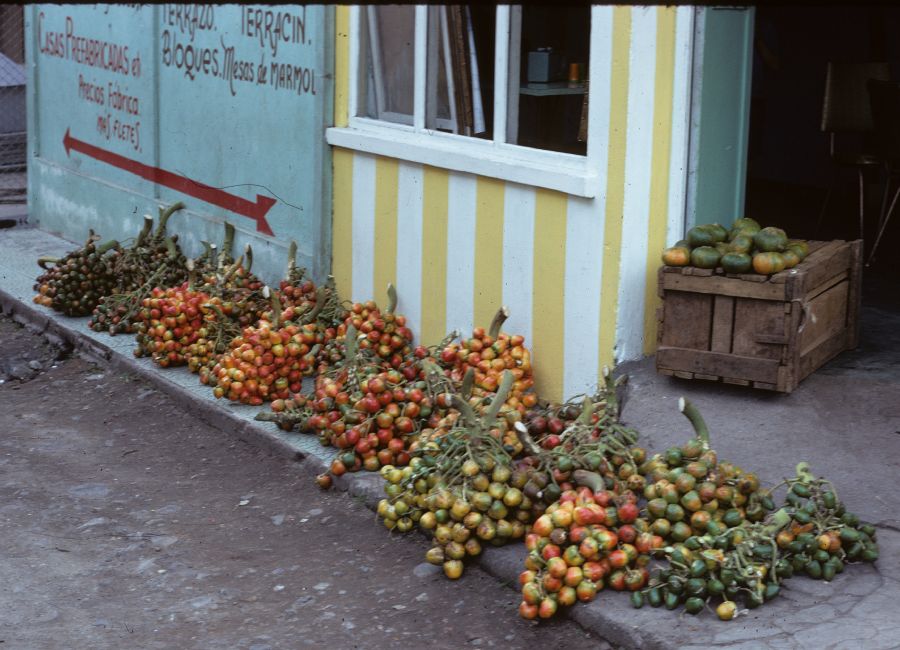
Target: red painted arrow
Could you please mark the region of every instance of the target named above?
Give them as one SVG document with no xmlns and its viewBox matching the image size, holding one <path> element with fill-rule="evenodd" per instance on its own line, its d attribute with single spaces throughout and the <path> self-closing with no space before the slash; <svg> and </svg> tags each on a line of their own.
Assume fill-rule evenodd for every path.
<svg viewBox="0 0 900 650">
<path fill-rule="evenodd" d="M 150 166 L 103 149 L 72 137 L 67 127 L 63 142 L 68 157 L 70 150 L 79 151 L 86 155 L 124 170 L 157 184 L 162 185 L 249 218 L 256 220 L 257 231 L 270 236 L 275 235 L 264 217 L 276 202 L 273 198 L 257 194 L 255 202 L 230 194 L 220 189 L 209 186 L 180 175 L 155 167 Z"/>
</svg>

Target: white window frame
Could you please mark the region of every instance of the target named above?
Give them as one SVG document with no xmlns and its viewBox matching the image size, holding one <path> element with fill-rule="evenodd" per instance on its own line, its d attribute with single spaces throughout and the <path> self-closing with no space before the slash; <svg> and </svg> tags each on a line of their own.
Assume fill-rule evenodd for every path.
<svg viewBox="0 0 900 650">
<path fill-rule="evenodd" d="M 463 136 L 425 128 L 426 98 L 428 5 L 415 5 L 414 113 L 412 125 L 390 122 L 359 116 L 361 75 L 365 73 L 360 62 L 361 11 L 359 6 L 350 6 L 348 121 L 347 127 L 334 127 L 326 129 L 326 140 L 330 145 L 432 166 L 556 190 L 578 196 L 592 198 L 596 196 L 600 186 L 602 155 L 606 150 L 608 124 L 601 123 L 602 101 L 589 101 L 588 118 L 587 154 L 582 156 L 510 144 L 507 140 L 507 126 L 517 120 L 517 115 L 508 115 L 508 91 L 496 92 L 496 89 L 507 89 L 516 81 L 510 78 L 509 49 L 510 33 L 520 30 L 520 7 L 498 4 L 496 11 L 494 119 L 492 140 Z M 593 5 L 591 18 L 589 88 L 600 88 L 608 67 L 600 53 L 610 50 L 600 42 L 601 7 Z"/>
</svg>

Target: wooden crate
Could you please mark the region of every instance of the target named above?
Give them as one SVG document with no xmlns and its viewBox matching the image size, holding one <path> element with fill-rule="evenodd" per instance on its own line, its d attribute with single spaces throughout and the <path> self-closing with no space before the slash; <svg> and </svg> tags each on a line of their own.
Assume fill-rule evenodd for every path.
<svg viewBox="0 0 900 650">
<path fill-rule="evenodd" d="M 808 375 L 841 352 L 857 346 L 861 279 L 861 241 L 809 242 L 810 255 L 796 267 L 768 277 L 754 274 L 725 274 L 720 270 L 662 266 L 658 276 L 660 305 L 656 366 L 659 373 L 672 376 L 720 381 L 789 393 Z"/>
</svg>

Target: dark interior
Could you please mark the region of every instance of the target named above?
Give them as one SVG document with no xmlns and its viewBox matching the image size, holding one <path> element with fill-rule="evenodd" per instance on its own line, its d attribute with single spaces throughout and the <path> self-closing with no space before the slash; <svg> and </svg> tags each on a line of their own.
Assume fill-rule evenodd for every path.
<svg viewBox="0 0 900 650">
<path fill-rule="evenodd" d="M 590 35 L 590 6 L 527 5 L 522 6 L 522 25 L 520 58 L 521 62 L 520 77 L 522 84 L 526 83 L 528 53 L 548 46 L 561 55 L 563 62 L 563 81 L 569 62 L 582 64 L 581 77 L 587 78 L 586 68 L 589 57 Z M 519 96 L 519 145 L 582 155 L 586 154 L 586 143 L 577 141 L 584 95 L 565 95 L 538 97 L 523 94 Z"/>
<path fill-rule="evenodd" d="M 590 6 L 526 5 L 522 6 L 522 26 L 520 48 L 520 80 L 523 85 L 527 80 L 528 52 L 548 47 L 561 56 L 563 63 L 558 81 L 566 82 L 567 64 L 582 63 L 581 76 L 586 79 L 590 36 Z M 537 96 L 523 94 L 510 97 L 510 102 L 519 101 L 518 145 L 581 155 L 586 154 L 586 143 L 577 141 L 584 95 L 576 94 Z M 468 5 L 471 14 L 487 131 L 479 136 L 490 140 L 493 135 L 494 46 L 496 23 L 496 5 Z"/>
<path fill-rule="evenodd" d="M 811 239 L 855 239 L 859 237 L 859 195 L 857 170 L 840 166 L 835 177 L 826 134 L 821 129 L 827 63 L 888 62 L 892 81 L 900 81 L 900 39 L 896 38 L 895 28 L 900 25 L 900 8 L 889 6 L 854 6 L 761 6 L 756 8 L 752 92 L 749 135 L 746 215 L 783 228 L 792 236 Z M 900 205 L 889 221 L 867 276 L 879 275 L 879 282 L 892 291 L 900 268 Z M 865 172 L 865 241 L 866 260 L 876 234 L 885 180 L 878 165 Z M 862 135 L 841 134 L 838 146 L 878 152 L 880 143 L 877 134 Z M 829 185 L 834 188 L 817 230 L 817 226 Z"/>
</svg>

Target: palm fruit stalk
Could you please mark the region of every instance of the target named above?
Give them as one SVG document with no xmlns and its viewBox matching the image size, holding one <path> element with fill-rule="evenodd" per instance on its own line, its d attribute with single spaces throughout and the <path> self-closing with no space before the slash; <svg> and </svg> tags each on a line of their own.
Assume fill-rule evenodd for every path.
<svg viewBox="0 0 900 650">
<path fill-rule="evenodd" d="M 446 576 L 454 580 L 462 575 L 465 558 L 480 555 L 485 544 L 500 545 L 522 538 L 531 519 L 531 500 L 521 491 L 528 478 L 516 468 L 512 457 L 501 442 L 499 411 L 515 380 L 512 373 L 505 373 L 495 399 L 479 415 L 459 393 L 448 398 L 461 415 L 449 430 L 415 450 L 410 465 L 404 468 L 389 466 L 382 468 L 382 475 L 388 480 L 385 489 L 387 497 L 378 503 L 378 513 L 387 529 L 405 532 L 417 526 L 432 536 L 433 546 L 426 554 L 426 560 L 443 568 Z"/>
<path fill-rule="evenodd" d="M 695 435 L 682 445 L 669 448 L 664 454 L 656 454 L 641 465 L 639 470 L 646 480 L 644 495 L 648 501 L 645 510 L 652 531 L 671 542 L 681 542 L 694 535 L 709 533 L 715 536 L 741 525 L 744 521 L 759 522 L 774 508 L 774 503 L 768 490 L 761 490 L 757 475 L 726 461 L 719 461 L 716 452 L 711 448 L 709 430 L 698 409 L 682 397 L 678 407 L 693 425 Z"/>
<path fill-rule="evenodd" d="M 111 294 L 115 288 L 114 258 L 117 253 L 118 242 L 112 240 L 100 245 L 96 245 L 97 236 L 91 231 L 87 240 L 83 246 L 66 254 L 63 258 L 41 257 L 36 263 L 47 272 L 38 277 L 34 288 L 38 293 L 34 298 L 35 303 L 47 306 L 68 316 L 84 316 L 90 314 L 104 296 Z"/>
</svg>

